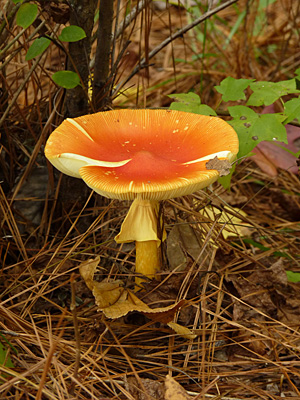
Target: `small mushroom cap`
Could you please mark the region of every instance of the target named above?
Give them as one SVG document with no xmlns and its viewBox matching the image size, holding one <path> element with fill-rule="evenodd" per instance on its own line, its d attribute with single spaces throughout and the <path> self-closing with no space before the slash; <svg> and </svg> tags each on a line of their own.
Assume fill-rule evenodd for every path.
<svg viewBox="0 0 300 400">
<path fill-rule="evenodd" d="M 93 114 L 73 119 L 66 119 L 50 136 L 45 148 L 45 155 L 54 166 L 66 174 L 83 179 L 94 190 L 105 197 L 130 200 L 137 197 L 152 200 L 162 200 L 192 193 L 209 185 L 218 179 L 220 173 L 216 170 L 208 170 L 205 163 L 216 156 L 220 159 L 234 160 L 238 151 L 238 136 L 231 126 L 220 118 L 168 110 L 127 110 L 123 109 Z"/>
</svg>

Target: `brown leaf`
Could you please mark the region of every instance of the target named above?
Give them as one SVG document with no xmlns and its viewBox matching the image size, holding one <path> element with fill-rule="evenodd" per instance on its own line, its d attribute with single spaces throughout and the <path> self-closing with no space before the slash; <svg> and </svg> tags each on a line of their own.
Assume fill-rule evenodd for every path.
<svg viewBox="0 0 300 400">
<path fill-rule="evenodd" d="M 123 284 L 121 280 L 109 281 L 104 281 L 100 282 L 94 281 L 94 274 L 97 268 L 100 261 L 100 256 L 95 258 L 81 263 L 79 267 L 80 273 L 89 289 L 92 291 L 99 309 L 103 309 L 112 305 L 116 303 L 117 301 L 121 301 L 121 297 L 124 292 Z"/>
<path fill-rule="evenodd" d="M 172 376 L 167 375 L 165 379 L 165 400 L 189 400 L 193 398 L 187 394 L 184 388 L 171 377 Z"/>
<path fill-rule="evenodd" d="M 151 399 L 156 400 L 190 400 L 193 398 L 188 395 L 184 388 L 178 383 L 171 376 L 167 375 L 165 379 L 164 383 L 150 379 L 139 379 L 139 381 L 134 377 L 129 377 L 125 382 L 125 386 L 134 399 L 139 400 L 147 400 Z"/>
<path fill-rule="evenodd" d="M 187 265 L 188 261 L 188 255 L 192 255 L 193 259 L 197 260 L 201 249 L 201 242 L 199 236 L 195 230 L 191 226 L 187 224 L 182 224 L 174 226 L 168 235 L 167 242 L 167 256 L 169 263 L 170 267 L 172 270 L 176 268 L 176 271 L 184 271 Z"/>
<path fill-rule="evenodd" d="M 145 379 L 141 378 L 138 382 L 135 377 L 129 377 L 125 382 L 126 391 L 127 389 L 134 399 L 139 400 L 147 400 L 151 399 L 156 400 L 164 400 L 164 387 L 162 382 L 157 381 L 150 379 Z"/>
<path fill-rule="evenodd" d="M 232 166 L 230 162 L 226 159 L 224 160 L 220 160 L 216 155 L 213 159 L 209 160 L 206 164 L 206 168 L 209 170 L 216 170 L 218 171 L 220 176 L 225 176 L 229 174 Z"/>
<path fill-rule="evenodd" d="M 93 278 L 101 257 L 97 257 L 97 258 L 83 262 L 79 267 L 80 273 L 83 278 L 95 297 L 95 301 L 100 311 L 104 313 L 107 318 L 114 319 L 122 317 L 133 311 L 140 312 L 151 320 L 168 324 L 173 320 L 176 312 L 185 304 L 185 300 L 181 300 L 178 302 L 165 307 L 161 307 L 153 309 L 141 300 L 131 291 L 123 287 L 123 284 L 121 280 L 96 282 Z M 191 331 L 183 327 L 180 331 L 180 325 L 176 324 L 176 332 L 186 338 L 194 337 Z"/>
<path fill-rule="evenodd" d="M 298 325 L 300 314 L 300 294 L 297 284 L 292 284 L 288 282 L 283 259 L 280 259 L 267 269 L 258 268 L 250 274 L 240 275 L 229 275 L 226 280 L 231 281 L 243 302 L 239 302 L 237 299 L 233 300 L 233 319 L 241 324 L 245 323 L 249 324 L 253 320 L 266 320 L 265 315 L 276 319 L 286 324 L 293 324 Z"/>
</svg>

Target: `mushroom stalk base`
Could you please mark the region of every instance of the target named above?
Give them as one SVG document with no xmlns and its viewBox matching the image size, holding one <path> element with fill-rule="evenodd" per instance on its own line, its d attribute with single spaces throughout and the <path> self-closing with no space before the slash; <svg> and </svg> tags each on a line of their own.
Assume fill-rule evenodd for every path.
<svg viewBox="0 0 300 400">
<path fill-rule="evenodd" d="M 160 260 L 159 251 L 160 247 L 157 246 L 157 241 L 153 240 L 149 240 L 151 241 L 136 242 L 136 262 L 135 271 L 137 274 L 141 274 L 146 276 L 151 279 L 155 278 L 156 273 L 160 270 Z M 139 290 L 139 285 L 146 280 L 141 277 L 137 276 L 135 280 L 137 286 L 135 290 Z"/>
<path fill-rule="evenodd" d="M 160 252 L 159 252 L 161 240 L 164 240 L 165 233 L 162 233 L 162 238 L 159 237 L 158 232 L 158 220 L 159 202 L 154 200 L 149 200 L 138 198 L 136 198 L 133 202 L 124 221 L 123 222 L 120 233 L 115 237 L 116 243 L 125 243 L 134 241 L 136 245 L 136 273 L 141 275 L 136 277 L 136 290 L 139 290 L 139 284 L 146 280 L 140 276 L 143 275 L 149 278 L 154 278 L 160 267 Z"/>
</svg>

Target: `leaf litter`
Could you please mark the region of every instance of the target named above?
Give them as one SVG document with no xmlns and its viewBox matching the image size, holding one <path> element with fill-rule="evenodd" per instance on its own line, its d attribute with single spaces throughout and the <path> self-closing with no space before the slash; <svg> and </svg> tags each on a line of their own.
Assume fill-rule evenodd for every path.
<svg viewBox="0 0 300 400">
<path fill-rule="evenodd" d="M 42 142 L 38 138 L 44 127 L 42 120 L 56 127 L 60 121 L 61 104 L 53 87 L 45 84 L 49 70 L 62 68 L 56 48 L 53 53 L 22 92 L 4 130 L 0 175 L 2 181 L 0 206 L 2 234 L 0 240 L 1 266 L 0 342 L 14 368 L 0 365 L 0 395 L 8 399 L 36 398 L 42 392 L 42 398 L 59 400 L 68 398 L 105 400 L 112 399 L 209 399 L 300 399 L 299 284 L 286 280 L 285 271 L 299 272 L 299 179 L 285 170 L 277 156 L 276 174 L 271 177 L 248 160 L 237 166 L 230 192 L 226 192 L 221 185 L 214 185 L 212 190 L 165 202 L 164 209 L 167 231 L 176 233 L 163 250 L 164 267 L 159 280 L 144 283 L 145 290 L 135 293 L 130 290 L 134 285 L 132 247 L 114 244 L 113 238 L 128 207 L 126 202 L 117 204 L 81 191 L 74 182 L 72 187 L 66 188 L 58 176 L 56 186 L 50 169 L 48 185 L 44 178 L 34 178 L 33 166 L 44 165 L 36 157 Z M 281 60 L 283 49 L 278 46 L 271 61 L 254 57 L 252 52 L 255 42 L 265 51 L 271 41 L 278 42 L 278 34 L 284 38 L 293 13 L 277 11 L 278 2 L 265 16 L 273 21 L 267 24 L 265 34 L 250 34 L 251 46 L 236 59 L 237 49 L 245 47 L 245 26 L 226 51 L 218 48 L 218 58 L 212 57 L 195 63 L 183 61 L 179 64 L 181 75 L 169 63 L 192 50 L 181 39 L 160 54 L 149 68 L 149 85 L 147 94 L 140 83 L 148 75 L 143 70 L 132 80 L 138 85 L 125 91 L 115 103 L 136 108 L 138 97 L 144 97 L 144 106 L 159 107 L 169 105 L 170 99 L 164 95 L 179 92 L 199 91 L 199 71 L 204 61 L 206 70 L 201 101 L 215 109 L 218 99 L 211 89 L 229 74 L 219 63 L 229 63 L 230 72 L 266 81 L 274 72 L 275 59 Z M 154 10 L 150 48 L 170 34 L 170 15 L 176 32 L 185 17 L 185 9 L 170 7 L 163 14 Z M 123 64 L 123 76 L 132 69 L 139 56 L 141 38 L 137 20 L 137 28 Z M 16 58 L 18 69 L 9 65 L 6 84 L 12 94 L 16 92 L 28 65 Z M 90 290 L 79 272 L 79 266 L 100 255 L 101 260 L 93 278 L 88 278 Z M 236 20 L 236 11 L 228 9 L 222 14 L 227 23 L 214 31 L 216 41 L 230 34 L 228 22 Z M 110 299 L 108 306 L 99 312 L 92 292 L 102 281 L 106 285 L 104 301 Z M 130 303 L 126 315 L 122 305 L 117 318 L 106 318 L 104 310 L 122 299 Z M 287 72 L 292 66 L 297 40 L 291 35 L 283 65 Z M 196 338 L 186 337 L 172 328 L 172 323 L 188 329 Z M 54 92 L 57 112 L 48 116 L 51 105 L 48 100 Z M 236 235 L 224 237 L 225 225 L 233 227 Z M 202 41 L 194 40 L 195 55 L 200 54 Z M 174 258 L 173 248 L 180 248 L 180 262 Z M 40 93 L 37 99 L 36 78 L 41 82 Z M 253 18 L 247 18 L 246 27 L 249 31 Z M 242 224 L 250 231 L 245 233 L 238 230 Z M 205 214 L 204 210 L 211 210 L 214 216 Z M 275 79 L 283 79 L 280 71 Z M 34 185 L 40 185 L 41 190 L 34 189 Z M 229 223 L 221 220 L 220 213 Z"/>
<path fill-rule="evenodd" d="M 286 270 L 299 271 L 298 262 L 299 220 L 293 219 L 297 214 L 293 213 L 285 220 L 284 200 L 297 195 L 299 184 L 291 174 L 281 175 L 274 181 L 248 163 L 239 165 L 233 179 L 231 195 L 216 184 L 212 193 L 205 192 L 164 203 L 164 212 L 169 235 L 167 246 L 180 247 L 185 263 L 179 267 L 172 250 L 165 253 L 165 268 L 159 280 L 144 282 L 145 291 L 133 292 L 134 274 L 128 269 L 135 258 L 130 256 L 131 247 L 117 246 L 107 239 L 109 231 L 112 238 L 121 221 L 119 209 L 111 204 L 102 206 L 102 217 L 97 223 L 93 235 L 76 233 L 66 236 L 64 244 L 60 247 L 61 238 L 53 243 L 52 251 L 43 251 L 39 258 L 34 257 L 10 267 L 7 262 L 5 269 L 10 272 L 3 292 L 6 298 L 1 307 L 1 328 L 9 342 L 18 349 L 18 357 L 10 352 L 11 361 L 25 372 L 38 360 L 43 360 L 44 350 L 50 351 L 49 336 L 54 343 L 58 340 L 58 321 L 64 311 L 63 337 L 57 343 L 61 368 L 74 368 L 75 352 L 80 349 L 80 383 L 88 388 L 95 387 L 99 398 L 112 398 L 114 390 L 119 393 L 118 397 L 144 399 L 127 388 L 126 381 L 133 375 L 138 375 L 148 393 L 156 393 L 153 398 L 166 399 L 165 376 L 171 373 L 190 395 L 183 392 L 182 396 L 194 397 L 210 383 L 215 381 L 206 394 L 216 394 L 215 386 L 230 398 L 245 398 L 244 391 L 254 398 L 264 398 L 271 389 L 275 397 L 281 392 L 292 398 L 298 397 L 300 336 L 298 332 L 300 312 L 299 283 L 292 283 L 287 280 Z M 69 310 L 71 297 L 70 278 L 74 272 L 76 280 L 76 308 L 80 345 L 74 343 L 74 320 Z M 285 197 L 278 203 L 272 193 L 281 189 Z M 224 235 L 224 229 L 229 224 L 235 235 Z M 19 357 L 30 350 L 29 362 Z M 277 252 L 289 254 L 288 258 L 278 258 Z M 7 381 L 0 389 L 10 388 Z M 55 375 L 55 363 L 50 369 Z M 264 186 L 256 183 L 264 179 Z M 44 389 L 50 388 L 50 380 Z M 249 243 L 243 238 L 252 238 Z M 29 377 L 34 383 L 34 374 Z M 124 213 L 128 205 L 124 202 Z M 56 257 L 50 257 L 54 250 Z M 95 381 L 88 376 L 95 376 Z"/>
</svg>

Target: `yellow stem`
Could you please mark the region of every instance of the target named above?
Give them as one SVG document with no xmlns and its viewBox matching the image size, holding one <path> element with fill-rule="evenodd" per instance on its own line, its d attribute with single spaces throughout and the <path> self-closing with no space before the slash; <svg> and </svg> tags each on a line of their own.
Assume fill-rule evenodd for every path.
<svg viewBox="0 0 300 400">
<path fill-rule="evenodd" d="M 159 252 L 160 246 L 158 246 L 157 241 L 153 240 L 147 241 L 136 241 L 136 273 L 142 274 L 151 279 L 155 278 L 156 273 L 160 270 L 160 259 Z M 136 277 L 135 281 L 137 286 L 135 290 L 139 290 L 139 285 L 146 280 L 140 277 Z"/>
</svg>

